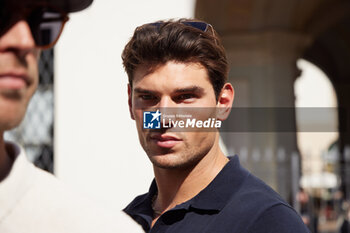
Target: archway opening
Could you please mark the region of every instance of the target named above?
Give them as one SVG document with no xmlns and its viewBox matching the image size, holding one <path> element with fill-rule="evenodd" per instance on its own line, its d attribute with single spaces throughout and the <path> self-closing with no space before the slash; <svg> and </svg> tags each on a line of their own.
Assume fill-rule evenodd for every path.
<svg viewBox="0 0 350 233">
<path fill-rule="evenodd" d="M 301 76 L 294 83 L 295 96 L 297 135 L 297 142 L 301 157 L 301 168 L 300 191 L 298 195 L 299 206 L 304 222 L 308 225 L 312 232 L 325 232 L 327 228 L 332 232 L 336 229 L 341 207 L 341 194 L 339 190 L 340 181 L 339 164 L 339 155 L 337 146 L 339 137 L 338 128 L 338 119 L 336 94 L 332 84 L 327 76 L 323 71 L 313 64 L 305 60 L 301 59 L 296 63 L 298 67 L 302 72 Z"/>
</svg>

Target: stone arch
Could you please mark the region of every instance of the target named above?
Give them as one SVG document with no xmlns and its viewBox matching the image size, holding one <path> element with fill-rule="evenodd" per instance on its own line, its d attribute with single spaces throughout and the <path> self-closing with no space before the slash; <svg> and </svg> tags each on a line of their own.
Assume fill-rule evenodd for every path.
<svg viewBox="0 0 350 233">
<path fill-rule="evenodd" d="M 265 0 L 259 1 L 247 0 L 197 0 L 195 10 L 195 17 L 211 23 L 221 36 L 226 47 L 231 68 L 230 79 L 237 90 L 243 90 L 242 93 L 237 92 L 237 107 L 294 107 L 293 84 L 296 78 L 300 74 L 296 66 L 296 60 L 301 57 L 320 67 L 329 77 L 335 88 L 340 108 L 339 116 L 340 150 L 342 155 L 341 164 L 343 183 L 343 190 L 349 198 L 350 176 L 350 158 L 347 160 L 347 155 L 350 151 L 350 132 L 349 128 L 350 116 L 348 112 L 350 108 L 350 3 L 345 0 Z M 224 140 L 229 151 L 239 152 L 242 146 L 248 150 L 255 145 L 259 146 L 258 150 L 264 150 L 264 146 L 268 145 L 272 151 L 277 151 L 281 145 L 288 155 L 298 151 L 295 140 L 295 134 L 291 133 L 287 135 L 278 132 L 274 135 L 269 135 L 265 137 L 228 135 Z M 294 195 L 290 184 L 283 184 L 278 181 L 281 176 L 281 167 L 287 168 L 284 178 L 290 177 L 293 172 L 290 168 L 292 161 L 287 159 L 284 165 L 278 164 L 272 164 L 267 168 L 275 172 L 273 177 L 262 177 L 292 203 L 290 197 Z M 296 119 L 291 116 L 286 120 L 292 127 Z M 249 160 L 247 166 L 253 171 L 258 168 L 249 165 Z M 348 152 L 345 148 L 349 148 Z"/>
</svg>

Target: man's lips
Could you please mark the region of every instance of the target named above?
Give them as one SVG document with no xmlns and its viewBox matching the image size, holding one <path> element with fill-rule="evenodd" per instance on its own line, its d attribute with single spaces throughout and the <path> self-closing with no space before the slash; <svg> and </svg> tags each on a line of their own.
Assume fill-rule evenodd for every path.
<svg viewBox="0 0 350 233">
<path fill-rule="evenodd" d="M 9 72 L 5 73 L 0 73 L 0 89 L 13 89 L 13 90 L 25 88 L 24 87 L 29 84 L 29 78 L 25 73 L 21 72 Z"/>
<path fill-rule="evenodd" d="M 155 142 L 159 147 L 167 148 L 171 148 L 182 141 L 181 139 L 173 135 L 163 134 L 154 134 L 150 136 L 151 140 Z"/>
</svg>

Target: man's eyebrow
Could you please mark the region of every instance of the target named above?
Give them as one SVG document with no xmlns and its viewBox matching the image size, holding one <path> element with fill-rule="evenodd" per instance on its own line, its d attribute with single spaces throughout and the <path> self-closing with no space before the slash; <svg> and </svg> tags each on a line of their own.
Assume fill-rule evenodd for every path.
<svg viewBox="0 0 350 233">
<path fill-rule="evenodd" d="M 133 91 L 133 92 L 138 93 L 147 93 L 152 94 L 156 93 L 156 92 L 141 88 L 137 87 L 139 88 L 135 88 Z"/>
<path fill-rule="evenodd" d="M 172 92 L 177 93 L 189 93 L 189 92 L 201 94 L 205 92 L 204 88 L 197 86 L 188 86 L 190 87 L 185 87 L 176 89 Z M 135 87 L 133 91 L 136 93 L 141 93 L 156 94 L 157 92 L 146 89 L 145 89 L 138 87 L 136 89 Z"/>
<path fill-rule="evenodd" d="M 188 87 L 180 88 L 175 90 L 174 92 L 177 93 L 189 93 L 189 92 L 201 94 L 205 92 L 204 88 L 197 86 L 190 86 Z"/>
</svg>

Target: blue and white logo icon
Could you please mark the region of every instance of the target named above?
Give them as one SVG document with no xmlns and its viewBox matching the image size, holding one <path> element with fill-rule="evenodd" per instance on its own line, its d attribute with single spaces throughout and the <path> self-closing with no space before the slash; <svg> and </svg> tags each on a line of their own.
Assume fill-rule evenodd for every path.
<svg viewBox="0 0 350 233">
<path fill-rule="evenodd" d="M 143 112 L 143 128 L 146 129 L 160 129 L 161 125 L 161 121 L 160 117 L 161 115 L 161 111 L 160 113 L 158 109 L 156 112 L 152 111 L 147 111 Z"/>
</svg>

